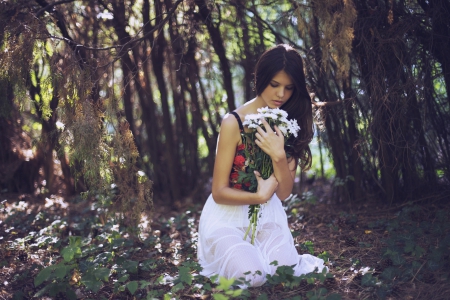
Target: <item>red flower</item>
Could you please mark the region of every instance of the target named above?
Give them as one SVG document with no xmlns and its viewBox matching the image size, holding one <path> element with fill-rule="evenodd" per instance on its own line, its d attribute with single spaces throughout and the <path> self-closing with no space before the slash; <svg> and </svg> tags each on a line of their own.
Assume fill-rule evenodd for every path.
<svg viewBox="0 0 450 300">
<path fill-rule="evenodd" d="M 252 184 L 249 182 L 247 182 L 243 184 L 247 187 L 248 187 Z"/>
<path fill-rule="evenodd" d="M 234 186 L 232 186 L 236 189 L 240 189 L 238 190 L 242 189 L 242 185 L 240 184 L 234 184 Z"/>
<path fill-rule="evenodd" d="M 232 172 L 230 176 L 231 179 L 238 179 L 239 175 L 238 172 Z"/>
<path fill-rule="evenodd" d="M 245 149 L 245 144 L 241 144 L 237 147 L 237 151 L 241 151 Z"/>
<path fill-rule="evenodd" d="M 245 158 L 243 156 L 239 155 L 237 156 L 236 156 L 233 163 L 236 167 L 241 168 L 243 167 L 245 162 Z"/>
</svg>

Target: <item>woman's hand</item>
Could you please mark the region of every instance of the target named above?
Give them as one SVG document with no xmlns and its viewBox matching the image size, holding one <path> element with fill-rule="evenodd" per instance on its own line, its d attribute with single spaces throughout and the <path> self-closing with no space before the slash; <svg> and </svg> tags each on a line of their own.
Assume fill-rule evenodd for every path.
<svg viewBox="0 0 450 300">
<path fill-rule="evenodd" d="M 278 186 L 278 182 L 273 174 L 268 178 L 265 180 L 263 179 L 258 171 L 254 171 L 257 181 L 258 184 L 256 193 L 259 197 L 258 198 L 262 201 L 258 204 L 262 204 L 265 203 L 272 197 L 276 190 Z"/>
<path fill-rule="evenodd" d="M 272 160 L 277 160 L 285 157 L 286 155 L 284 149 L 284 137 L 282 133 L 277 126 L 274 126 L 275 131 L 273 130 L 265 119 L 261 119 L 263 125 L 265 130 L 260 127 L 257 128 L 256 139 L 255 143 L 267 154 L 271 157 Z"/>
</svg>

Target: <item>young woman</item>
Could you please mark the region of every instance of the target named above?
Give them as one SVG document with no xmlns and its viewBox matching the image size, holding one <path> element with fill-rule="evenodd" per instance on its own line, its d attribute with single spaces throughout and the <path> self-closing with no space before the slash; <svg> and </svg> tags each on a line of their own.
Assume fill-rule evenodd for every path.
<svg viewBox="0 0 450 300">
<path fill-rule="evenodd" d="M 311 101 L 306 85 L 301 55 L 289 45 L 279 45 L 264 52 L 256 64 L 254 82 L 257 96 L 223 118 L 217 145 L 212 187 L 212 193 L 207 200 L 202 212 L 199 225 L 198 260 L 203 269 L 201 274 L 209 277 L 216 274 L 229 278 L 243 278 L 252 286 L 260 286 L 266 281 L 266 274 L 274 274 L 277 266 L 271 263 L 277 260 L 277 265 L 294 266 L 296 276 L 314 271 L 316 266 L 320 272 L 323 267 L 323 260 L 307 254 L 298 256 L 293 240 L 282 203 L 292 192 L 297 164 L 306 170 L 311 164 L 311 152 L 308 145 L 313 135 L 312 110 Z M 241 125 L 246 115 L 257 113 L 257 109 L 263 107 L 280 108 L 288 112 L 288 119 L 296 119 L 301 128 L 297 138 L 293 138 L 288 142 L 295 147 L 284 148 L 284 136 L 276 126 L 274 130 L 263 120 L 263 128 L 257 128 L 256 144 L 272 158 L 274 173 L 264 181 L 256 171 L 258 184 L 257 193 L 247 191 L 245 185 L 239 185 L 240 189 L 232 184 L 231 171 L 236 164 L 237 154 L 242 155 L 245 146 L 242 142 L 240 131 L 247 130 Z M 248 208 L 250 204 L 262 204 L 263 210 L 258 222 L 258 229 L 254 244 L 250 244 L 250 238 L 244 239 L 245 232 L 249 225 Z"/>
</svg>

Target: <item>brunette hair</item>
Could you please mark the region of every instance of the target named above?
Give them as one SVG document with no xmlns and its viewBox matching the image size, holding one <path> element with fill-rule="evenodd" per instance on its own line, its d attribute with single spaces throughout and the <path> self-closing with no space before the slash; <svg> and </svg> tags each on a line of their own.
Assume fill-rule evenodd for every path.
<svg viewBox="0 0 450 300">
<path fill-rule="evenodd" d="M 261 95 L 270 82 L 277 73 L 283 70 L 290 76 L 295 86 L 292 96 L 288 100 L 281 108 L 287 112 L 289 119 L 296 119 L 301 129 L 300 130 L 297 138 L 291 137 L 286 144 L 286 152 L 300 163 L 301 168 L 304 170 L 310 169 L 312 160 L 309 144 L 312 140 L 314 131 L 312 113 L 312 105 L 310 96 L 306 86 L 305 76 L 303 68 L 303 61 L 298 51 L 286 44 L 280 44 L 267 50 L 262 54 L 255 67 L 254 80 L 254 84 L 257 95 Z"/>
</svg>

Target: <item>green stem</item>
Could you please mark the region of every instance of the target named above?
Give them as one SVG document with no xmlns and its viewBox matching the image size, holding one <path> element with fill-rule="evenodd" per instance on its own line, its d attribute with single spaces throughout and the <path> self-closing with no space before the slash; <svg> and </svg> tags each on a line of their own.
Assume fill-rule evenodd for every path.
<svg viewBox="0 0 450 300">
<path fill-rule="evenodd" d="M 258 214 L 259 208 L 256 208 L 254 212 L 253 211 L 252 220 L 252 232 L 251 243 L 253 246 L 254 242 L 255 236 L 257 224 Z"/>
<path fill-rule="evenodd" d="M 252 227 L 252 217 L 250 221 L 250 222 L 244 236 L 244 240 L 246 240 L 247 237 L 251 227 Z"/>
</svg>

